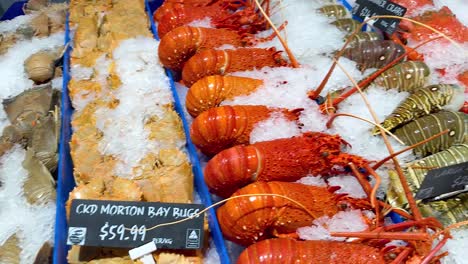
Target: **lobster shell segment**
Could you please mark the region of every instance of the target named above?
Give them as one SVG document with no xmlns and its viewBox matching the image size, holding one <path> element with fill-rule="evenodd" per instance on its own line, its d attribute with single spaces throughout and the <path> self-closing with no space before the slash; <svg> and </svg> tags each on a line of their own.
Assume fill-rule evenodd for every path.
<svg viewBox="0 0 468 264">
<path fill-rule="evenodd" d="M 418 89 L 424 86 L 430 73 L 430 69 L 424 62 L 420 61 L 405 61 L 397 64 L 384 72 L 374 80 L 375 83 L 388 89 L 394 88 L 401 92 L 402 91 L 413 92 Z"/>
<path fill-rule="evenodd" d="M 446 109 L 456 111 L 462 107 L 463 103 L 463 89 L 457 85 L 453 84 L 440 84 L 436 85 L 431 85 L 417 90 L 402 102 L 380 125 L 388 130 L 391 130 L 401 125 L 403 125 L 415 119 L 443 109 Z M 379 131 L 377 127 L 372 130 L 373 135 L 377 135 Z"/>
<path fill-rule="evenodd" d="M 196 117 L 201 113 L 211 108 L 219 106 L 224 100 L 228 100 L 241 95 L 247 95 L 254 91 L 262 85 L 264 81 L 245 77 L 213 75 L 202 78 L 193 84 L 188 91 L 186 98 L 186 106 L 187 110 L 191 116 Z"/>
<path fill-rule="evenodd" d="M 213 0 L 197 0 L 191 1 L 177 0 L 173 1 L 165 0 L 163 4 L 153 13 L 153 17 L 155 21 L 159 21 L 165 14 L 170 12 L 172 9 L 176 8 L 180 8 L 186 6 L 194 7 L 203 6 L 207 6 L 213 2 Z"/>
<path fill-rule="evenodd" d="M 339 136 L 335 136 L 322 133 L 313 132 L 297 137 L 260 142 L 246 146 L 236 146 L 222 151 L 216 155 L 208 162 L 204 172 L 205 177 L 205 181 L 211 192 L 223 197 L 228 196 L 237 189 L 254 181 L 295 181 L 309 174 L 316 175 L 327 175 L 333 172 L 332 167 L 335 165 L 346 166 L 350 161 L 361 167 L 366 161 L 359 157 L 340 152 L 341 146 L 343 141 Z"/>
<path fill-rule="evenodd" d="M 213 155 L 224 149 L 241 144 L 248 144 L 250 140 L 250 135 L 255 125 L 260 122 L 269 118 L 272 113 L 277 111 L 282 112 L 286 119 L 293 120 L 298 120 L 299 111 L 289 111 L 285 109 L 269 108 L 265 106 L 253 106 L 247 105 L 245 106 L 223 106 L 210 109 L 202 113 L 193 121 L 190 132 L 191 138 L 194 144 L 204 153 L 208 155 Z"/>
<path fill-rule="evenodd" d="M 270 239 L 261 241 L 250 246 L 242 252 L 236 264 L 303 264 L 316 263 L 339 264 L 385 264 L 385 259 L 378 249 L 362 244 L 331 241 L 297 241 L 292 239 L 282 238 L 277 239 Z"/>
<path fill-rule="evenodd" d="M 277 182 L 256 182 L 245 187 L 237 191 L 232 195 L 253 195 L 250 197 L 240 197 L 228 201 L 216 211 L 222 232 L 226 238 L 242 245 L 249 245 L 259 240 L 271 238 L 273 234 L 288 234 L 295 233 L 297 228 L 311 225 L 314 219 L 325 215 L 332 216 L 339 211 L 338 197 L 323 187 L 310 186 L 297 183 Z M 276 194 L 285 196 L 301 204 L 304 208 L 282 197 L 276 196 L 260 196 L 257 194 Z"/>
<path fill-rule="evenodd" d="M 195 27 L 186 26 L 182 26 L 172 30 L 162 37 L 158 50 L 158 54 L 162 64 L 166 67 L 177 71 L 182 69 L 183 63 L 195 54 L 199 49 L 213 48 L 221 46 L 225 44 L 236 46 L 243 46 L 240 35 L 234 31 L 226 29 L 219 29 Z"/>
<path fill-rule="evenodd" d="M 375 41 L 367 41 L 356 43 L 353 47 L 345 49 L 343 56 L 348 58 L 356 62 L 360 70 L 364 71 L 369 68 L 380 68 L 388 64 L 400 56 L 404 54 L 405 50 L 404 47 L 390 40 L 379 40 Z"/>
<path fill-rule="evenodd" d="M 223 75 L 231 72 L 252 70 L 256 68 L 269 67 L 275 67 L 286 66 L 287 62 L 282 57 L 280 53 L 274 48 L 265 49 L 257 48 L 241 48 L 234 50 L 221 50 L 209 49 L 201 51 L 189 59 L 183 67 L 182 78 L 186 86 L 188 87 L 192 86 L 195 82 L 206 76 L 215 75 Z"/>
</svg>

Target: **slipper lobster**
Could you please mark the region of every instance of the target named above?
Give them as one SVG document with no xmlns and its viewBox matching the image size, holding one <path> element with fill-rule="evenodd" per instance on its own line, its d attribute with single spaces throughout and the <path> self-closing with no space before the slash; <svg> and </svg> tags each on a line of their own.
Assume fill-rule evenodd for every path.
<svg viewBox="0 0 468 264">
<path fill-rule="evenodd" d="M 205 181 L 211 192 L 223 197 L 228 196 L 241 187 L 254 181 L 272 181 L 276 180 L 285 181 L 295 181 L 309 174 L 316 175 L 327 175 L 339 173 L 332 168 L 337 165 L 344 167 L 351 162 L 360 168 L 368 167 L 367 161 L 360 157 L 341 152 L 341 147 L 344 142 L 339 136 L 316 132 L 308 132 L 301 136 L 284 139 L 279 139 L 261 142 L 246 146 L 240 145 L 222 151 L 216 155 L 208 162 L 204 172 L 205 177 Z"/>
<path fill-rule="evenodd" d="M 263 85 L 263 81 L 261 80 L 251 78 L 234 76 L 228 76 L 215 75 L 211 76 L 208 76 L 201 79 L 194 83 L 187 92 L 186 101 L 186 107 L 188 112 L 192 117 L 196 117 L 203 112 L 211 108 L 219 106 L 224 101 L 242 95 L 247 95 L 254 91 L 258 88 Z"/>
<path fill-rule="evenodd" d="M 226 238 L 230 240 L 245 246 L 274 236 L 295 236 L 297 228 L 311 225 L 314 219 L 324 216 L 333 216 L 343 208 L 347 207 L 349 202 L 358 204 L 363 207 L 367 201 L 362 199 L 352 199 L 341 194 L 339 195 L 335 194 L 325 187 L 311 186 L 298 183 L 278 182 L 255 182 L 237 191 L 232 195 L 253 195 L 249 197 L 239 197 L 228 201 L 217 210 L 217 214 L 222 232 Z M 263 196 L 257 194 L 276 194 L 288 197 L 288 199 L 278 196 Z M 298 202 L 301 206 L 288 200 L 290 199 Z"/>
<path fill-rule="evenodd" d="M 250 140 L 250 135 L 254 127 L 257 123 L 267 119 L 275 112 L 282 113 L 285 118 L 292 121 L 298 121 L 300 112 L 304 109 L 299 109 L 290 111 L 286 109 L 274 108 L 270 108 L 260 105 L 238 105 L 236 106 L 223 106 L 210 109 L 199 115 L 193 122 L 190 131 L 190 135 L 193 142 L 204 154 L 211 155 L 215 154 L 224 149 L 237 145 L 244 144 L 248 144 Z"/>
<path fill-rule="evenodd" d="M 312 240 L 306 241 L 298 241 L 293 239 L 283 238 L 278 238 L 261 241 L 250 246 L 242 252 L 237 261 L 237 264 L 300 264 L 317 263 L 340 264 L 385 264 L 384 257 L 380 250 L 376 248 L 362 244 L 331 241 L 316 241 Z"/>
<path fill-rule="evenodd" d="M 231 72 L 251 70 L 264 67 L 274 67 L 287 66 L 288 64 L 286 60 L 281 56 L 280 52 L 273 47 L 268 49 L 256 48 L 241 48 L 234 50 L 221 50 L 209 49 L 201 51 L 190 58 L 183 67 L 182 74 L 183 83 L 188 87 L 192 86 L 195 82 L 204 77 L 218 74 L 223 75 Z"/>
</svg>

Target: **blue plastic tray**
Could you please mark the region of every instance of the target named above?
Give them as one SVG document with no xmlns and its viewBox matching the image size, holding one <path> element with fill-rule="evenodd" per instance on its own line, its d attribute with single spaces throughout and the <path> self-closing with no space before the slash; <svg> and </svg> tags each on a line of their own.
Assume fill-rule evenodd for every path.
<svg viewBox="0 0 468 264">
<path fill-rule="evenodd" d="M 67 232 L 68 228 L 66 218 L 65 205 L 70 193 L 75 185 L 73 174 L 73 166 L 70 154 L 70 148 L 69 144 L 72 134 L 70 121 L 73 111 L 68 92 L 67 85 L 70 79 L 70 64 L 69 66 L 71 48 L 68 48 L 64 56 L 64 68 L 62 102 L 61 108 L 62 116 L 62 123 L 59 150 L 58 183 L 57 181 L 57 204 L 55 233 L 54 264 L 60 264 L 67 263 L 66 258 L 69 248 L 66 244 Z M 186 136 L 187 140 L 187 147 L 193 170 L 195 182 L 195 188 L 205 206 L 212 205 L 211 198 L 203 179 L 203 175 L 195 148 L 190 139 L 189 132 L 189 128 L 183 113 L 181 105 L 170 72 L 167 72 L 171 83 L 171 90 L 173 94 L 175 103 L 175 109 L 181 118 Z M 208 216 L 208 221 L 212 237 L 215 244 L 222 263 L 226 264 L 230 263 L 228 254 L 225 246 L 223 237 L 216 218 L 215 209 L 210 209 Z M 146 6 L 148 14 L 151 19 L 151 28 L 156 39 L 158 39 L 154 22 L 152 18 L 152 11 L 162 4 L 161 0 L 146 2 Z M 65 44 L 70 40 L 69 33 L 68 16 L 66 24 Z"/>
<path fill-rule="evenodd" d="M 0 21 L 6 20 L 10 20 L 18 16 L 23 15 L 24 15 L 23 8 L 24 4 L 28 1 L 19 1 L 14 3 L 5 11 L 5 12 L 1 18 Z"/>
</svg>

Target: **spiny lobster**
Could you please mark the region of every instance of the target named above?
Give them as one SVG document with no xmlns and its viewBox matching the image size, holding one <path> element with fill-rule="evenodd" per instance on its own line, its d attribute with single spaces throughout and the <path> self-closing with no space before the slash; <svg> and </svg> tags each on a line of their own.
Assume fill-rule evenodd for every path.
<svg viewBox="0 0 468 264">
<path fill-rule="evenodd" d="M 241 187 L 253 181 L 295 181 L 309 174 L 316 175 L 329 175 L 338 173 L 334 166 L 346 167 L 351 162 L 362 168 L 366 168 L 368 164 L 363 158 L 341 152 L 341 148 L 344 142 L 339 136 L 316 132 L 308 132 L 301 136 L 284 139 L 279 139 L 261 142 L 246 146 L 240 145 L 222 151 L 213 157 L 208 163 L 204 171 L 205 181 L 211 192 L 224 197 L 228 196 Z"/>
<path fill-rule="evenodd" d="M 272 39 L 274 35 L 263 38 L 255 38 L 253 35 L 245 33 L 240 35 L 237 31 L 227 29 L 205 28 L 201 27 L 194 27 L 183 25 L 172 30 L 162 37 L 158 50 L 158 54 L 161 61 L 164 66 L 173 70 L 178 71 L 182 69 L 183 65 L 187 60 L 198 52 L 204 49 L 216 48 L 225 45 L 230 45 L 234 47 L 241 47 L 250 46 L 257 42 L 261 42 Z"/>
<path fill-rule="evenodd" d="M 230 72 L 252 70 L 256 68 L 269 67 L 274 67 L 287 66 L 288 64 L 286 60 L 281 57 L 281 51 L 278 51 L 274 48 L 265 49 L 257 48 L 240 48 L 235 50 L 221 50 L 209 49 L 201 51 L 189 59 L 184 66 L 182 72 L 182 78 L 185 85 L 189 87 L 195 83 L 195 82 L 204 77 L 218 74 L 223 75 Z"/>
<path fill-rule="evenodd" d="M 232 196 L 250 194 L 252 197 L 242 197 L 228 201 L 217 210 L 217 214 L 222 232 L 226 238 L 242 245 L 249 245 L 258 241 L 275 236 L 289 236 L 296 237 L 295 233 L 297 228 L 310 225 L 314 219 L 324 216 L 332 216 L 342 209 L 347 207 L 348 201 L 364 207 L 370 206 L 367 200 L 357 199 L 355 200 L 345 196 L 335 194 L 329 189 L 324 187 L 310 186 L 298 183 L 276 182 L 255 182 L 235 192 Z M 273 196 L 263 196 L 254 194 L 281 194 L 301 204 L 300 206 L 283 197 Z"/>
<path fill-rule="evenodd" d="M 254 127 L 257 123 L 267 119 L 275 112 L 280 113 L 288 120 L 295 121 L 299 120 L 299 113 L 304 109 L 298 109 L 290 111 L 286 109 L 274 108 L 269 108 L 265 106 L 257 105 L 250 105 L 238 106 L 223 106 L 210 109 L 199 115 L 193 122 L 190 131 L 190 135 L 193 142 L 202 152 L 208 155 L 213 155 L 224 149 L 237 145 L 244 144 L 248 144 L 250 140 L 250 135 Z"/>
<path fill-rule="evenodd" d="M 159 37 L 162 37 L 174 28 L 184 25 L 196 20 L 200 20 L 206 18 L 210 18 L 212 24 L 218 28 L 227 28 L 234 29 L 240 32 L 256 33 L 260 30 L 266 29 L 265 19 L 258 13 L 254 5 L 249 1 L 224 0 L 220 0 L 206 6 L 188 6 L 182 5 L 173 6 L 170 10 L 166 10 L 163 15 L 157 18 L 158 22 L 158 33 Z"/>
<path fill-rule="evenodd" d="M 250 246 L 242 252 L 237 261 L 237 264 L 301 264 L 316 263 L 339 264 L 385 264 L 384 253 L 377 248 L 362 244 L 331 241 L 301 241 L 285 238 L 277 238 L 261 241 Z"/>
</svg>

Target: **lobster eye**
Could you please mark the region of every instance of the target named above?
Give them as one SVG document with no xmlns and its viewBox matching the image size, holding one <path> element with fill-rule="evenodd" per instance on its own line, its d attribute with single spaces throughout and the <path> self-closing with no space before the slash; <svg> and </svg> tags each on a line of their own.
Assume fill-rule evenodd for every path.
<svg viewBox="0 0 468 264">
<path fill-rule="evenodd" d="M 322 152 L 321 155 L 323 157 L 328 157 L 329 156 L 329 152 Z"/>
</svg>

